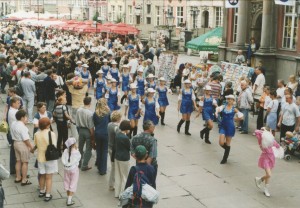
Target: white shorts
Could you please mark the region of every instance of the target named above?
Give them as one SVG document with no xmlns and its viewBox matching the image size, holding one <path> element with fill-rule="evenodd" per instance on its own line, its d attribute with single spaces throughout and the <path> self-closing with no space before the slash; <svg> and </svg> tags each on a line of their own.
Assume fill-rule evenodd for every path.
<svg viewBox="0 0 300 208">
<path fill-rule="evenodd" d="M 38 162 L 38 168 L 39 174 L 50 174 L 57 173 L 58 171 L 58 165 L 57 160 L 53 160 L 53 161 L 42 162 Z"/>
</svg>

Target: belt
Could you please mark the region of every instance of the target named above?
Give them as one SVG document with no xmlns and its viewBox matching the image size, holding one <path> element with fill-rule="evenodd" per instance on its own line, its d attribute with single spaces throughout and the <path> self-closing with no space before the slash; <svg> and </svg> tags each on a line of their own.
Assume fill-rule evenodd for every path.
<svg viewBox="0 0 300 208">
<path fill-rule="evenodd" d="M 80 129 L 88 129 L 90 128 L 84 127 L 77 127 Z"/>
</svg>

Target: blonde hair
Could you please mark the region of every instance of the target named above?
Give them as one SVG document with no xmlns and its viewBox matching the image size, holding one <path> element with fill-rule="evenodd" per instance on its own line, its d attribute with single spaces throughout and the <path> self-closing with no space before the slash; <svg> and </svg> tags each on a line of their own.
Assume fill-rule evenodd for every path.
<svg viewBox="0 0 300 208">
<path fill-rule="evenodd" d="M 113 122 L 117 122 L 121 120 L 122 116 L 122 114 L 118 111 L 113 111 L 111 114 L 111 121 Z"/>
<path fill-rule="evenodd" d="M 97 104 L 96 108 L 95 113 L 100 117 L 106 116 L 105 115 L 110 113 L 110 110 L 107 104 L 107 100 L 104 98 L 100 98 L 97 103 Z"/>
</svg>

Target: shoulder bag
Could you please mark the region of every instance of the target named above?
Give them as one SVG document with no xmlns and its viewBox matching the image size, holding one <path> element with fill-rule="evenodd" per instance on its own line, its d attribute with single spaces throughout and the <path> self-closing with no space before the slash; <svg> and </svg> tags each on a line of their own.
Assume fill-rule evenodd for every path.
<svg viewBox="0 0 300 208">
<path fill-rule="evenodd" d="M 59 159 L 59 154 L 60 156 L 58 149 L 53 145 L 51 136 L 51 132 L 50 130 L 48 134 L 49 136 L 49 145 L 47 147 L 45 155 L 46 159 L 46 161 L 50 161 Z"/>
</svg>

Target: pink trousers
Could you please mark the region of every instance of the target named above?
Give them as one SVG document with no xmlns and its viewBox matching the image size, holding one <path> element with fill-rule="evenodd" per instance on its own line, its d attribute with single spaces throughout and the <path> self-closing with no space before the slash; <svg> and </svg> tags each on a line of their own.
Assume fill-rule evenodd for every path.
<svg viewBox="0 0 300 208">
<path fill-rule="evenodd" d="M 75 192 L 76 192 L 79 176 L 79 168 L 77 167 L 72 170 L 64 170 L 64 187 L 66 191 Z"/>
</svg>

